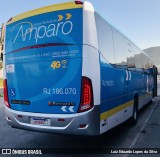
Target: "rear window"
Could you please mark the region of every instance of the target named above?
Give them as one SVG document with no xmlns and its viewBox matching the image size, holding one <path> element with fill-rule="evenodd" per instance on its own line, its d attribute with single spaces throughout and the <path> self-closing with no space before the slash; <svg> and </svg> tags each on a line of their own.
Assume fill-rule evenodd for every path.
<svg viewBox="0 0 160 157">
<path fill-rule="evenodd" d="M 49 44 L 53 43 L 60 44 L 60 43 L 67 44 L 82 44 L 83 25 L 82 20 L 83 15 L 82 14 L 82 8 L 75 8 L 77 9 L 72 9 L 57 11 L 46 13 L 41 14 L 22 19 L 22 20 L 17 21 L 6 26 L 6 48 L 5 53 L 9 53 L 26 47 L 31 46 L 43 44 Z"/>
</svg>

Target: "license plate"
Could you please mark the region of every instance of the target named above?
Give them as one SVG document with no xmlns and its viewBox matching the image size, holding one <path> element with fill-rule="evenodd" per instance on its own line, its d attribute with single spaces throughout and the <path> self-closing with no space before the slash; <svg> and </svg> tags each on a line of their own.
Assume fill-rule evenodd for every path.
<svg viewBox="0 0 160 157">
<path fill-rule="evenodd" d="M 40 118 L 31 118 L 30 121 L 31 119 L 31 124 L 35 125 L 48 126 L 49 124 L 49 123 L 48 119 Z"/>
</svg>

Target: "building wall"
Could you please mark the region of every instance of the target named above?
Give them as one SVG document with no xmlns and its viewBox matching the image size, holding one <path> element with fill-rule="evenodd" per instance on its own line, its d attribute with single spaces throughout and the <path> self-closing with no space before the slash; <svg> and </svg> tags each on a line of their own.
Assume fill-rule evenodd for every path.
<svg viewBox="0 0 160 157">
<path fill-rule="evenodd" d="M 143 50 L 152 58 L 152 59 L 154 63 L 158 68 L 159 75 L 160 73 L 160 46 L 156 46 L 158 47 L 153 47 L 146 49 Z"/>
</svg>

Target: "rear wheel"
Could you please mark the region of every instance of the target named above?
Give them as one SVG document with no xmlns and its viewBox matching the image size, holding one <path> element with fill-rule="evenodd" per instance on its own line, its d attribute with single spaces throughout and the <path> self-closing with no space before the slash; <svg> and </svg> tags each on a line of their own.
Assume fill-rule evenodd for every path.
<svg viewBox="0 0 160 157">
<path fill-rule="evenodd" d="M 152 98 L 154 98 L 154 87 L 152 90 Z"/>
<path fill-rule="evenodd" d="M 135 125 L 137 123 L 138 119 L 138 98 L 137 95 L 134 99 L 134 103 L 132 116 L 130 120 L 130 123 L 131 125 Z"/>
<path fill-rule="evenodd" d="M 154 99 L 154 89 L 152 89 L 151 97 L 151 101 L 150 99 L 149 104 L 153 103 L 152 102 L 153 97 Z"/>
</svg>

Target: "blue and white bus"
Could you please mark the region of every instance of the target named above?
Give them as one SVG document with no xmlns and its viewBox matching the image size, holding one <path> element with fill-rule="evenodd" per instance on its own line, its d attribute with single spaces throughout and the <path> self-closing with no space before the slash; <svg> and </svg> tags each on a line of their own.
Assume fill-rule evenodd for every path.
<svg viewBox="0 0 160 157">
<path fill-rule="evenodd" d="M 5 74 L 4 85 L 4 98 L 6 117 L 8 124 L 14 127 L 29 130 L 44 132 L 68 134 L 89 135 L 98 135 L 103 133 L 131 118 L 133 123 L 137 122 L 138 110 L 151 100 L 154 88 L 153 84 L 152 69 L 153 65 L 151 59 L 141 50 L 127 38 L 100 16 L 89 2 L 84 2 L 76 1 L 66 3 L 53 5 L 34 10 L 28 12 L 14 17 L 9 20 L 6 25 L 4 61 Z"/>
</svg>

